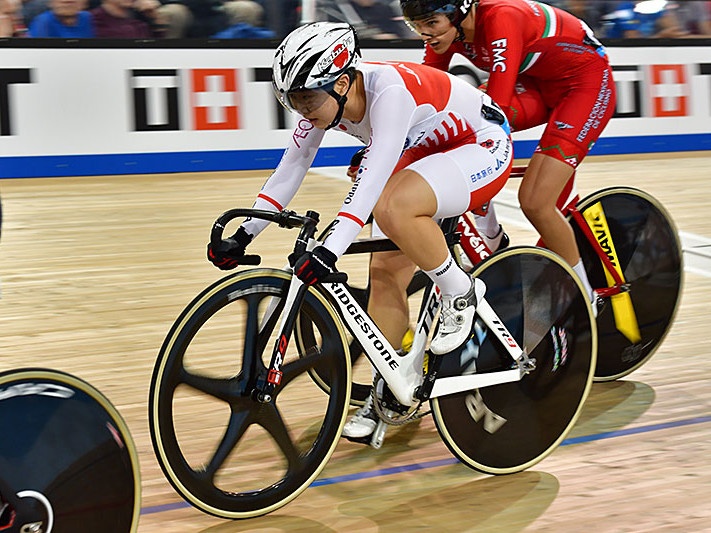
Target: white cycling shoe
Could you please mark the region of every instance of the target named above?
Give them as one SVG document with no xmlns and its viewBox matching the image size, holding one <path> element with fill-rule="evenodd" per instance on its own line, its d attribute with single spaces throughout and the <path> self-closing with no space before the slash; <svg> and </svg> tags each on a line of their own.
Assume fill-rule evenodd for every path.
<svg viewBox="0 0 711 533">
<path fill-rule="evenodd" d="M 381 420 L 374 408 L 372 395 L 369 395 L 365 403 L 346 423 L 342 432 L 342 436 L 348 440 L 357 443 L 369 445 L 378 450 L 382 446 L 384 438 L 388 425 L 385 421 Z M 387 410 L 385 412 L 391 414 L 391 411 Z"/>
<path fill-rule="evenodd" d="M 439 322 L 439 327 L 436 334 L 432 340 L 430 346 L 431 354 L 442 355 L 454 351 L 467 341 L 472 332 L 476 307 L 483 297 L 486 291 L 486 287 L 483 281 L 474 278 L 467 294 L 456 296 L 447 296 L 443 294 Z"/>
<path fill-rule="evenodd" d="M 359 442 L 363 439 L 372 435 L 377 425 L 379 418 L 373 407 L 372 395 L 369 395 L 364 405 L 358 409 L 354 415 L 348 420 L 343 429 L 342 436 L 350 440 L 355 440 Z"/>
</svg>

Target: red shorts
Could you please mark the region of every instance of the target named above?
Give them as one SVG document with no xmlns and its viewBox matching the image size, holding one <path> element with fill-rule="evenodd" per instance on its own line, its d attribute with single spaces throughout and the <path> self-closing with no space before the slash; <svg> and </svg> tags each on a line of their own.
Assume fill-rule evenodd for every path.
<svg viewBox="0 0 711 533">
<path fill-rule="evenodd" d="M 612 75 L 612 69 L 604 58 L 600 57 L 588 68 L 569 79 L 557 80 L 541 80 L 522 75 L 517 80 L 516 93 L 511 101 L 512 123 L 513 131 L 521 131 L 547 122 L 546 127 L 535 152 L 551 156 L 576 168 L 597 140 L 614 113 L 615 107 L 615 87 Z"/>
</svg>

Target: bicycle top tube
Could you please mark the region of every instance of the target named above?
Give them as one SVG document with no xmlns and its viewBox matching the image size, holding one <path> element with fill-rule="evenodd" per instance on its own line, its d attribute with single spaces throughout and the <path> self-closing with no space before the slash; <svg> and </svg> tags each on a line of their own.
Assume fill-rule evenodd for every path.
<svg viewBox="0 0 711 533">
<path fill-rule="evenodd" d="M 351 243 L 343 254 L 357 254 L 399 250 L 398 246 L 391 240 L 386 237 L 373 237 L 355 240 Z M 457 222 L 460 217 L 451 217 L 441 221 L 440 226 L 445 236 L 446 243 L 450 247 L 459 243 L 461 237 L 457 231 Z"/>
</svg>

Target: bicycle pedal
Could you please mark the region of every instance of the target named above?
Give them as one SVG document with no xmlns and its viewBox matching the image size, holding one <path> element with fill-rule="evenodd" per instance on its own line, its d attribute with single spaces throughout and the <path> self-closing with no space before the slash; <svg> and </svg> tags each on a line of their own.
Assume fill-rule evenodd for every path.
<svg viewBox="0 0 711 533">
<path fill-rule="evenodd" d="M 370 439 L 370 444 L 373 448 L 378 449 L 382 446 L 384 439 L 385 434 L 387 430 L 388 424 L 381 420 L 380 420 L 377 425 Z"/>
<path fill-rule="evenodd" d="M 378 449 L 382 446 L 387 428 L 388 424 L 380 420 L 371 434 L 360 437 L 350 437 L 343 434 L 343 438 L 354 443 L 372 446 L 373 448 Z"/>
<path fill-rule="evenodd" d="M 350 442 L 356 443 L 358 444 L 369 445 L 371 444 L 371 440 L 374 434 L 375 433 L 370 433 L 372 434 L 361 437 L 351 437 L 344 435 L 342 437 Z"/>
</svg>

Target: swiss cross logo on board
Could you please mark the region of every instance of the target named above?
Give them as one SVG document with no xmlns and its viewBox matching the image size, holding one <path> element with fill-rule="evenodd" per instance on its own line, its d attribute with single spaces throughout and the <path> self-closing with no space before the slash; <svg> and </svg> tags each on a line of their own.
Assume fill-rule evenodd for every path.
<svg viewBox="0 0 711 533">
<path fill-rule="evenodd" d="M 193 69 L 191 73 L 192 80 L 191 106 L 193 110 L 194 130 L 230 130 L 239 128 L 239 113 L 237 81 L 237 71 L 233 69 Z"/>
<path fill-rule="evenodd" d="M 133 102 L 132 130 L 141 132 L 158 131 L 177 131 L 182 129 L 203 130 L 235 130 L 240 128 L 240 97 L 238 89 L 238 70 L 226 68 L 212 69 L 193 69 L 182 71 L 171 69 L 138 69 L 130 71 L 129 84 Z M 189 114 L 192 120 L 186 120 L 184 114 Z"/>
<path fill-rule="evenodd" d="M 658 117 L 679 117 L 688 115 L 688 103 L 690 90 L 684 65 L 650 65 L 651 75 L 650 94 L 653 116 Z"/>
</svg>

